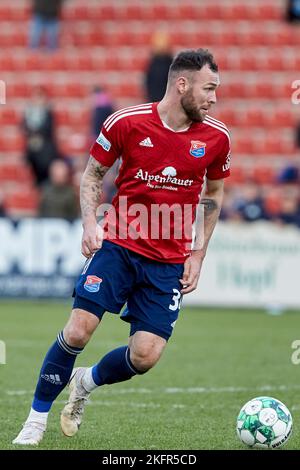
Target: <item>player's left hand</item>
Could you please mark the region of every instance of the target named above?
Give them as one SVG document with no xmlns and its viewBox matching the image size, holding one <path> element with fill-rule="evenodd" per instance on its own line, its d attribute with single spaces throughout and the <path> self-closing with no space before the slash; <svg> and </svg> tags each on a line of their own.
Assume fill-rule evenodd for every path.
<svg viewBox="0 0 300 470">
<path fill-rule="evenodd" d="M 186 294 L 191 292 L 195 290 L 197 286 L 200 274 L 203 261 L 203 257 L 193 254 L 184 262 L 184 271 L 182 279 L 180 279 L 181 284 L 183 285 L 183 289 L 181 291 L 182 294 Z"/>
</svg>

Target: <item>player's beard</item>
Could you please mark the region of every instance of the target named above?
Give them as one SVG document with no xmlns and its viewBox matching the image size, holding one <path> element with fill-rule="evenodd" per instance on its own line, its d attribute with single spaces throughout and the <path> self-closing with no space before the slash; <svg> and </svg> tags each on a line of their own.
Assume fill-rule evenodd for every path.
<svg viewBox="0 0 300 470">
<path fill-rule="evenodd" d="M 181 105 L 183 109 L 189 120 L 193 122 L 202 122 L 204 119 L 197 105 L 193 96 L 193 92 L 191 88 L 181 99 Z"/>
</svg>

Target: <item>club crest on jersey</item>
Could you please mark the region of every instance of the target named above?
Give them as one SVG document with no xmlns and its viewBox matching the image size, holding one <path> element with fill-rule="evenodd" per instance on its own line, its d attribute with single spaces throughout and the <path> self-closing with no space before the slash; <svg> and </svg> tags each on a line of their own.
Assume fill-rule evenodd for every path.
<svg viewBox="0 0 300 470">
<path fill-rule="evenodd" d="M 205 151 L 206 143 L 202 142 L 197 140 L 197 141 L 192 140 L 191 143 L 190 153 L 193 157 L 198 158 L 202 157 L 205 155 Z"/>
<path fill-rule="evenodd" d="M 100 288 L 100 285 L 102 281 L 102 279 L 94 275 L 88 275 L 86 280 L 84 284 L 84 289 L 88 291 L 89 292 L 98 292 Z"/>
</svg>

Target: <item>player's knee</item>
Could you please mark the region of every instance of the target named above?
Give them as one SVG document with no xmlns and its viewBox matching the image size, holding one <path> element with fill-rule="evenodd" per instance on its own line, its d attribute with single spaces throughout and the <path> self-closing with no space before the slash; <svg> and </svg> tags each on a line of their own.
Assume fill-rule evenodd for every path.
<svg viewBox="0 0 300 470">
<path fill-rule="evenodd" d="M 90 338 L 90 336 L 88 332 L 82 326 L 82 325 L 75 324 L 73 325 L 67 325 L 65 329 L 64 330 L 64 338 L 68 345 L 75 347 L 82 348 L 86 345 Z"/>
<path fill-rule="evenodd" d="M 151 369 L 157 362 L 159 360 L 160 354 L 156 351 L 151 348 L 148 348 L 145 346 L 130 351 L 130 358 L 132 363 L 136 369 L 142 373 L 144 373 Z"/>
</svg>

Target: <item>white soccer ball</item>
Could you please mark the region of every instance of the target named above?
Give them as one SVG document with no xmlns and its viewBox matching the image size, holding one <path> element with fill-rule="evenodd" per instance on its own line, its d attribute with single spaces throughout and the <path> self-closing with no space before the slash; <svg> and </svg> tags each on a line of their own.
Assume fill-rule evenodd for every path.
<svg viewBox="0 0 300 470">
<path fill-rule="evenodd" d="M 293 422 L 291 414 L 287 407 L 283 403 L 276 399 L 271 397 L 257 397 L 246 403 L 241 409 L 237 419 L 237 434 L 240 440 L 249 447 L 272 448 L 281 447 L 289 438 L 292 432 L 292 428 Z"/>
</svg>

